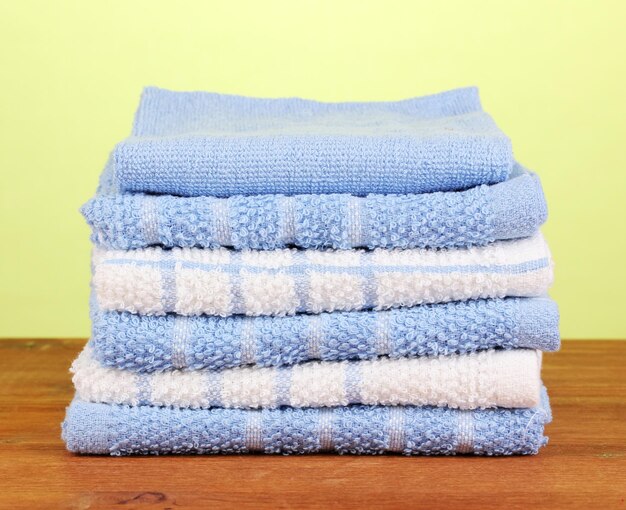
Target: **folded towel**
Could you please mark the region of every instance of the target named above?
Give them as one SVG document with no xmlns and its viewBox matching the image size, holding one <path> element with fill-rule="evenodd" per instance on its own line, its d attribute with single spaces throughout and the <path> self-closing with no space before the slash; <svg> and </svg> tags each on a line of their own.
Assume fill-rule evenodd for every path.
<svg viewBox="0 0 626 510">
<path fill-rule="evenodd" d="M 547 209 L 539 178 L 517 166 L 510 180 L 490 186 L 483 185 L 465 191 L 402 195 L 369 195 L 362 197 L 338 194 L 328 195 L 272 195 L 238 196 L 227 198 L 112 193 L 110 165 L 103 175 L 98 194 L 81 209 L 92 230 L 92 242 L 111 249 L 136 249 L 150 246 L 215 248 L 221 246 L 268 250 L 295 246 L 303 248 L 432 248 L 478 246 L 498 240 L 531 236 L 546 219 Z"/>
<path fill-rule="evenodd" d="M 327 103 L 298 99 L 259 99 L 197 92 L 185 93 L 148 88 L 144 92 L 137 112 L 131 137 L 117 145 L 114 151 L 116 178 L 121 191 L 151 192 L 188 196 L 210 195 L 218 197 L 261 194 L 314 194 L 347 193 L 358 195 L 373 193 L 420 193 L 463 189 L 505 180 L 514 165 L 510 141 L 481 108 L 476 88 L 467 88 L 404 101 L 369 103 Z"/>
<path fill-rule="evenodd" d="M 466 411 L 433 407 L 412 407 L 350 406 L 345 407 L 296 409 L 285 407 L 273 410 L 253 410 L 223 409 L 197 410 L 89 403 L 76 399 L 69 406 L 63 426 L 63 437 L 70 451 L 87 454 L 129 455 L 134 454 L 206 454 L 229 453 L 303 454 L 325 452 L 344 454 L 378 454 L 389 452 L 405 454 L 442 455 L 467 454 L 488 455 L 535 454 L 548 441 L 544 434 L 544 425 L 552 420 L 547 394 L 543 388 L 540 406 L 530 409 L 493 409 Z"/>
<path fill-rule="evenodd" d="M 379 359 L 368 361 L 312 362 L 284 367 L 242 367 L 217 371 L 202 370 L 198 371 L 180 370 L 142 374 L 103 366 L 92 356 L 92 349 L 88 344 L 72 365 L 73 379 L 78 397 L 86 401 L 117 404 L 169 406 L 184 408 L 271 408 L 283 406 L 300 407 L 329 407 L 353 404 L 394 405 L 431 405 L 465 409 L 496 407 L 532 407 L 538 404 L 540 388 L 541 351 L 522 349 L 503 351 L 488 350 L 477 353 L 426 358 Z"/>
<path fill-rule="evenodd" d="M 150 372 L 175 369 L 205 369 L 218 370 L 243 365 L 274 366 L 289 365 L 317 359 L 326 361 L 361 360 L 387 355 L 392 358 L 447 355 L 496 348 L 526 348 L 553 351 L 559 348 L 558 308 L 550 298 L 507 298 L 487 300 L 474 300 L 380 311 L 338 312 L 315 315 L 303 314 L 287 317 L 224 317 L 206 316 L 188 317 L 179 315 L 147 316 L 121 312 L 92 312 L 92 344 L 94 357 L 103 365 L 141 372 Z"/>
<path fill-rule="evenodd" d="M 123 251 L 95 248 L 93 254 L 93 285 L 98 306 L 103 311 L 122 311 L 157 315 L 173 312 L 183 315 L 289 315 L 299 312 L 319 312 L 377 309 L 480 298 L 515 296 L 531 297 L 544 295 L 553 279 L 549 249 L 540 233 L 532 237 L 513 241 L 501 241 L 482 247 L 463 249 L 442 249 L 317 251 L 312 250 L 236 251 L 226 249 L 208 250 L 188 248 L 166 250 L 159 248 Z"/>
</svg>

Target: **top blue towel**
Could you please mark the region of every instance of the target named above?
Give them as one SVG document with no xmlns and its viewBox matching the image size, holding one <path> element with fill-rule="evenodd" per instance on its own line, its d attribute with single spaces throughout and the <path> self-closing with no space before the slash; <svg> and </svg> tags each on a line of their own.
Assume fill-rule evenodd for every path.
<svg viewBox="0 0 626 510">
<path fill-rule="evenodd" d="M 356 195 L 421 193 L 467 189 L 482 184 L 493 184 L 507 179 L 514 163 L 510 141 L 482 109 L 476 88 L 465 88 L 424 97 L 393 102 L 349 103 L 325 103 L 294 98 L 262 99 L 198 92 L 175 92 L 148 87 L 144 92 L 137 112 L 131 137 L 118 144 L 114 151 L 116 177 L 120 191 L 159 193 L 187 196 L 209 195 L 219 197 L 260 194 L 320 194 L 343 193 Z"/>
</svg>

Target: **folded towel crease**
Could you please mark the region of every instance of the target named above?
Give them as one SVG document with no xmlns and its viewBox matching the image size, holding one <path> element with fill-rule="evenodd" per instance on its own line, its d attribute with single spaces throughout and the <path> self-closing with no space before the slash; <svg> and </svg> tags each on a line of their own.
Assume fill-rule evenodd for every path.
<svg viewBox="0 0 626 510">
<path fill-rule="evenodd" d="M 194 454 L 240 454 L 251 453 L 282 454 L 306 454 L 328 452 L 343 454 L 373 454 L 392 453 L 408 455 L 453 455 L 460 454 L 489 455 L 535 454 L 548 441 L 543 433 L 545 424 L 552 418 L 547 395 L 544 388 L 539 407 L 524 409 L 492 409 L 465 411 L 441 407 L 399 406 L 395 407 L 354 405 L 331 408 L 288 408 L 253 410 L 227 409 L 194 410 L 162 407 L 115 405 L 90 403 L 75 399 L 68 408 L 63 428 L 63 436 L 70 451 L 87 454 L 127 455 Z"/>
<path fill-rule="evenodd" d="M 541 185 L 537 176 L 518 168 L 515 175 L 507 181 L 490 186 L 483 185 L 465 191 L 402 195 L 370 195 L 359 197 L 344 194 L 287 196 L 277 195 L 235 196 L 227 198 L 207 197 L 177 197 L 169 195 L 147 195 L 140 193 L 111 193 L 111 170 L 105 171 L 99 193 L 82 208 L 82 213 L 92 229 L 92 241 L 103 247 L 113 249 L 138 249 L 150 246 L 214 248 L 222 246 L 238 249 L 272 250 L 292 246 L 309 249 L 333 248 L 338 249 L 365 248 L 437 248 L 479 246 L 498 240 L 520 238 L 532 235 L 547 218 L 547 210 Z"/>
<path fill-rule="evenodd" d="M 535 297 L 545 294 L 552 280 L 552 265 L 549 251 L 541 233 L 530 238 L 492 243 L 484 247 L 434 250 L 418 249 L 409 250 L 337 251 L 296 250 L 250 251 L 151 248 L 140 250 L 120 251 L 95 248 L 93 254 L 93 285 L 98 306 L 102 311 L 122 311 L 159 316 L 171 312 L 183 315 L 291 315 L 298 312 L 314 313 L 389 308 L 481 298 L 508 297 Z"/>
<path fill-rule="evenodd" d="M 384 355 L 394 358 L 459 354 L 494 348 L 508 349 L 525 348 L 553 351 L 559 348 L 558 307 L 550 298 L 507 298 L 503 299 L 477 300 L 376 311 L 322 313 L 318 315 L 302 314 L 285 317 L 199 316 L 189 317 L 178 315 L 149 316 L 120 312 L 92 311 L 92 344 L 94 357 L 103 365 L 141 372 L 150 372 L 174 369 L 207 369 L 216 370 L 250 364 L 261 366 L 291 365 L 312 360 L 334 361 L 371 359 Z"/>
<path fill-rule="evenodd" d="M 228 408 L 327 407 L 354 404 L 393 405 L 432 405 L 466 409 L 494 407 L 532 407 L 538 404 L 540 385 L 541 351 L 526 349 L 499 351 L 488 350 L 479 353 L 423 358 L 379 359 L 370 361 L 338 362 L 312 362 L 283 367 L 242 367 L 218 371 L 200 370 L 196 371 L 180 370 L 142 374 L 103 366 L 93 357 L 92 348 L 88 345 L 72 366 L 74 384 L 79 398 L 88 401 L 120 404 L 170 406 L 185 408 L 224 407 Z"/>
<path fill-rule="evenodd" d="M 357 195 L 421 193 L 464 189 L 506 180 L 514 165 L 511 143 L 481 107 L 476 88 L 460 89 L 431 96 L 396 102 L 362 103 L 323 103 L 298 99 L 258 99 L 196 92 L 187 93 L 148 88 L 144 92 L 137 112 L 131 137 L 118 144 L 113 153 L 116 181 L 120 190 L 189 196 L 205 195 L 218 197 L 264 194 L 320 194 L 345 193 Z"/>
</svg>

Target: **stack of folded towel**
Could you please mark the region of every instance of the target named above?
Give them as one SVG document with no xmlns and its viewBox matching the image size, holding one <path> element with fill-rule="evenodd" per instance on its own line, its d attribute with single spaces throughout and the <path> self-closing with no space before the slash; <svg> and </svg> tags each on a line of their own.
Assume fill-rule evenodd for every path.
<svg viewBox="0 0 626 510">
<path fill-rule="evenodd" d="M 77 395 L 69 407 L 62 433 L 70 451 L 97 454 L 232 453 L 372 453 L 508 455 L 536 453 L 546 441 L 542 430 L 552 415 L 540 377 L 541 352 L 559 349 L 558 310 L 546 293 L 553 277 L 550 253 L 538 229 L 548 214 L 538 177 L 514 162 L 510 141 L 481 108 L 476 89 L 468 88 L 400 102 L 328 104 L 298 99 L 255 99 L 204 93 L 181 93 L 149 88 L 143 93 L 131 137 L 117 145 L 102 176 L 98 193 L 82 209 L 93 231 L 92 338 L 71 368 Z"/>
</svg>

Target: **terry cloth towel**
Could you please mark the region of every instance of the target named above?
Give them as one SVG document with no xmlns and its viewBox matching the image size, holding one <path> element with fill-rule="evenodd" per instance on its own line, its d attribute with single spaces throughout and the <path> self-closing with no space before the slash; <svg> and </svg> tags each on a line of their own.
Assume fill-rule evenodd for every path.
<svg viewBox="0 0 626 510">
<path fill-rule="evenodd" d="M 465 189 L 506 180 L 513 166 L 511 142 L 482 109 L 476 88 L 465 88 L 430 96 L 394 102 L 354 103 L 327 103 L 298 99 L 261 99 L 196 92 L 174 92 L 148 87 L 142 95 L 131 136 L 113 149 L 116 177 L 120 190 L 189 196 L 207 195 L 220 197 L 263 194 L 315 194 L 346 193 L 358 195 L 373 193 L 419 193 Z"/>
<path fill-rule="evenodd" d="M 465 191 L 402 195 L 369 195 L 362 197 L 342 194 L 322 195 L 272 195 L 238 196 L 227 198 L 112 193 L 110 164 L 102 176 L 98 194 L 82 207 L 82 212 L 92 230 L 92 242 L 113 249 L 137 249 L 149 246 L 214 248 L 222 246 L 244 249 L 269 250 L 294 246 L 308 249 L 333 248 L 337 249 L 364 248 L 429 248 L 460 247 L 484 245 L 497 240 L 520 238 L 534 234 L 547 217 L 547 209 L 539 178 L 517 165 L 510 180 L 490 186 L 483 185 Z"/>
<path fill-rule="evenodd" d="M 514 241 L 501 241 L 482 247 L 462 249 L 362 250 L 334 251 L 297 250 L 256 251 L 208 250 L 189 248 L 165 250 L 160 248 L 120 251 L 95 248 L 93 254 L 93 286 L 99 310 L 127 312 L 159 315 L 169 312 L 185 315 L 290 315 L 300 311 L 313 313 L 415 306 L 420 304 L 506 296 L 531 297 L 545 295 L 552 279 L 552 265 L 549 250 L 541 234 Z"/>
<path fill-rule="evenodd" d="M 272 366 L 291 365 L 312 360 L 334 361 L 371 359 L 384 355 L 394 358 L 459 354 L 494 348 L 512 349 L 525 348 L 554 351 L 559 348 L 558 308 L 555 302 L 548 298 L 508 298 L 487 300 L 474 300 L 380 311 L 338 312 L 315 315 L 302 314 L 286 317 L 226 317 L 206 316 L 188 317 L 170 314 L 163 316 L 145 316 L 122 312 L 92 312 L 92 338 L 93 356 L 103 365 L 141 372 L 151 372 L 175 369 L 206 369 L 217 370 L 244 365 Z"/>
<path fill-rule="evenodd" d="M 552 420 L 547 394 L 543 388 L 540 406 L 529 409 L 493 409 L 464 411 L 441 407 L 408 407 L 357 406 L 297 409 L 285 407 L 272 410 L 209 409 L 199 410 L 89 403 L 76 399 L 69 406 L 63 426 L 63 437 L 69 450 L 76 453 L 113 455 L 253 453 L 280 454 L 303 454 L 329 452 L 344 454 L 377 454 L 388 453 L 435 455 L 471 454 L 486 455 L 535 454 L 548 441 L 544 434 L 544 425 Z"/>
<path fill-rule="evenodd" d="M 465 409 L 496 407 L 532 407 L 538 404 L 540 388 L 541 351 L 522 349 L 503 351 L 491 350 L 462 355 L 395 359 L 381 358 L 369 361 L 312 362 L 283 367 L 242 367 L 217 371 L 202 370 L 198 371 L 180 370 L 144 374 L 102 366 L 93 358 L 91 345 L 87 345 L 72 366 L 73 380 L 78 398 L 87 401 L 116 404 L 170 406 L 185 408 L 273 408 L 282 406 L 301 407 L 329 407 L 353 404 L 388 405 L 431 405 Z"/>
</svg>

